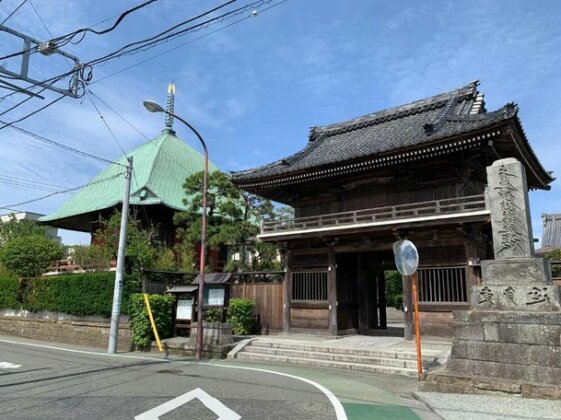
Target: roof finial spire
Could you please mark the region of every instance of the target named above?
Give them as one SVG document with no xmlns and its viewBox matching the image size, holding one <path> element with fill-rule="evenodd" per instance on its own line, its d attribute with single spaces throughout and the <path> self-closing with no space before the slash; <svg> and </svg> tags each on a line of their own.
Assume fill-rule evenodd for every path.
<svg viewBox="0 0 561 420">
<path fill-rule="evenodd" d="M 173 80 L 168 86 L 168 92 L 166 110 L 169 112 L 173 114 L 174 110 L 175 86 L 173 82 Z M 173 119 L 174 119 L 171 115 L 167 114 L 166 113 L 165 124 L 165 128 L 170 131 L 173 131 Z"/>
</svg>

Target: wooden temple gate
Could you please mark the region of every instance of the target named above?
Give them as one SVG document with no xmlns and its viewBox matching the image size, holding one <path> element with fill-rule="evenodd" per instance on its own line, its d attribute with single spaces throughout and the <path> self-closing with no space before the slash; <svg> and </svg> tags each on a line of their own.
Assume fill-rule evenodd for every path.
<svg viewBox="0 0 561 420">
<path fill-rule="evenodd" d="M 547 189 L 554 178 L 542 166 L 530 146 L 517 115 L 519 109 L 511 103 L 494 112 L 486 112 L 483 95 L 477 90 L 477 81 L 457 89 L 407 104 L 342 122 L 311 129 L 306 147 L 293 155 L 261 167 L 233 174 L 233 181 L 240 188 L 294 207 L 294 219 L 263 222 L 259 239 L 278 245 L 284 251 L 286 267 L 283 307 L 283 330 L 288 331 L 310 331 L 333 335 L 355 332 L 373 333 L 387 327 L 384 271 L 394 269 L 392 243 L 403 236 L 414 242 L 420 253 L 419 292 L 423 328 L 430 334 L 450 335 L 453 310 L 466 308 L 471 287 L 479 282 L 479 260 L 493 258 L 490 213 L 485 190 L 487 182 L 486 167 L 503 157 L 515 157 L 526 166 L 528 188 Z"/>
</svg>

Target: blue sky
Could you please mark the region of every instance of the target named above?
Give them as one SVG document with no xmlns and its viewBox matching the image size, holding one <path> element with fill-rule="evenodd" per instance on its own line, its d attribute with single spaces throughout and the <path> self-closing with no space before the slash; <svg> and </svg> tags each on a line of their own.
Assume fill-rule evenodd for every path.
<svg viewBox="0 0 561 420">
<path fill-rule="evenodd" d="M 212 161 L 223 170 L 239 170 L 261 165 L 294 153 L 305 146 L 310 126 L 337 122 L 445 91 L 479 78 L 488 110 L 494 110 L 509 102 L 518 102 L 525 131 L 545 168 L 561 175 L 561 161 L 558 134 L 561 116 L 557 103 L 561 95 L 561 3 L 555 0 L 519 1 L 474 1 L 290 0 L 212 35 L 228 21 L 141 53 L 116 60 L 95 68 L 91 90 L 151 139 L 163 128 L 163 118 L 142 109 L 141 101 L 149 97 L 164 104 L 167 84 L 173 79 L 177 87 L 176 112 L 188 119 L 206 138 Z M 60 151 L 7 129 L 0 130 L 2 174 L 69 187 L 85 184 L 105 165 Z M 71 146 L 114 160 L 122 154 L 88 99 L 65 99 L 18 125 Z M 217 5 L 219 1 L 160 0 L 126 18 L 116 30 L 100 37 L 89 33 L 81 43 L 64 47 L 85 62 L 111 51 L 124 44 L 154 34 L 178 22 Z M 111 0 L 31 0 L 47 26 L 55 36 L 113 17 L 140 1 Z M 541 237 L 541 214 L 561 212 L 561 189 L 555 181 L 550 192 L 530 192 L 534 236 Z M 124 149 L 129 151 L 147 141 L 103 105 L 97 104 Z M 28 2 L 6 24 L 42 40 L 49 36 Z M 61 58 L 33 56 L 31 75 L 44 79 L 68 70 L 68 66 Z M 47 193 L 0 182 L 0 206 L 21 202 Z M 25 210 L 50 214 L 70 195 L 60 195 L 23 206 Z M 49 94 L 45 101 L 34 100 L 0 117 L 9 122 L 57 97 Z M 0 55 L 21 49 L 16 39 L 0 34 Z M 190 43 L 167 54 L 111 77 L 115 72 L 186 42 Z M 5 0 L 0 5 L 0 20 L 5 19 L 21 0 Z M 87 242 L 87 235 L 63 232 L 65 243 Z M 14 96 L 0 102 L 0 113 L 24 97 Z M 197 141 L 177 126 L 179 136 L 197 148 Z M 7 60 L 0 65 L 15 69 L 18 62 Z M 95 26 L 98 30 L 109 26 L 112 20 Z"/>
</svg>

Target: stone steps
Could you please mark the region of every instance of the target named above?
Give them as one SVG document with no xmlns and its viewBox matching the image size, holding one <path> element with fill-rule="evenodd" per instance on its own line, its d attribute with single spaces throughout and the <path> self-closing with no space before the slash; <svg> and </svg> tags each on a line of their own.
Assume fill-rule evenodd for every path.
<svg viewBox="0 0 561 420">
<path fill-rule="evenodd" d="M 244 352 L 256 354 L 283 356 L 297 358 L 318 359 L 329 361 L 357 363 L 405 368 L 416 369 L 416 360 L 407 359 L 403 359 L 395 357 L 381 357 L 363 356 L 354 354 L 342 353 L 332 353 L 312 351 L 300 350 L 283 349 L 267 347 L 251 346 L 244 348 Z"/>
<path fill-rule="evenodd" d="M 416 359 L 416 352 L 408 350 L 351 348 L 326 344 L 316 344 L 308 342 L 303 342 L 284 340 L 271 340 L 255 339 L 244 346 L 241 350 L 232 353 L 227 357 L 250 361 L 295 364 L 317 367 L 358 371 L 415 377 L 417 376 Z M 426 367 L 441 354 L 434 350 L 426 350 L 423 354 L 423 363 Z"/>
</svg>

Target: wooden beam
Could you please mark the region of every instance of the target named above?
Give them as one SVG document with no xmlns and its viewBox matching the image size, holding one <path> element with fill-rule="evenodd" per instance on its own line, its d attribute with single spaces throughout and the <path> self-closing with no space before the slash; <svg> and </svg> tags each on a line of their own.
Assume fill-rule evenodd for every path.
<svg viewBox="0 0 561 420">
<path fill-rule="evenodd" d="M 334 336 L 337 335 L 338 330 L 337 317 L 337 290 L 336 283 L 337 279 L 336 272 L 337 267 L 336 262 L 336 255 L 333 247 L 328 247 L 328 290 L 329 312 L 329 333 Z"/>
</svg>

